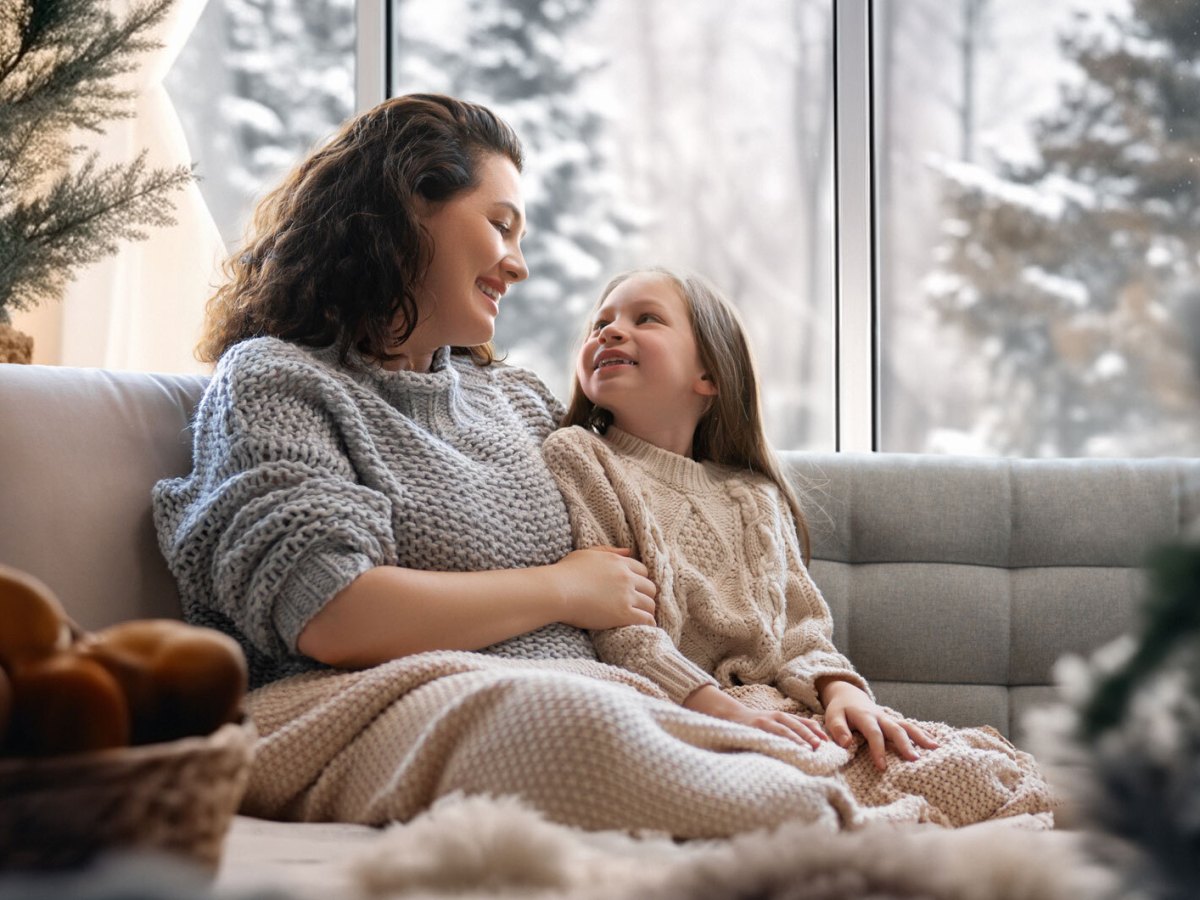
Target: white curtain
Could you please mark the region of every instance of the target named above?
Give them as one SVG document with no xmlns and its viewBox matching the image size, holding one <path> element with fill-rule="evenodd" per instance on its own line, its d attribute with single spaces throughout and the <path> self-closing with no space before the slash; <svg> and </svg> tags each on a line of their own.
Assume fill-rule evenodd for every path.
<svg viewBox="0 0 1200 900">
<path fill-rule="evenodd" d="M 226 248 L 195 183 L 173 194 L 175 226 L 151 230 L 146 241 L 122 242 L 119 253 L 81 271 L 64 296 L 61 315 L 61 364 L 147 371 L 194 372 L 206 370 L 192 355 L 200 333 L 204 305 L 212 290 Z M 100 153 L 100 164 L 130 162 L 142 148 L 148 149 L 148 167 L 169 167 L 192 162 L 181 124 L 163 82 L 205 7 L 207 0 L 178 0 L 152 35 L 163 47 L 138 57 L 136 70 L 126 75 L 123 86 L 136 91 L 135 117 L 108 123 L 105 135 L 87 135 L 81 143 Z M 115 14 L 127 14 L 131 0 L 109 0 Z"/>
</svg>

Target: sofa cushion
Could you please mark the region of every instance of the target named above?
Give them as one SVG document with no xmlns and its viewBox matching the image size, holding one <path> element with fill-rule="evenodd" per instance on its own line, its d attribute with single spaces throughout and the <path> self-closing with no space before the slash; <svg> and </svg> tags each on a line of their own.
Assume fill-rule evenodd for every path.
<svg viewBox="0 0 1200 900">
<path fill-rule="evenodd" d="M 125 619 L 180 615 L 177 589 L 159 551 L 151 517 L 150 488 L 157 479 L 189 471 L 191 454 L 188 420 L 207 380 L 200 376 L 158 375 L 60 367 L 1 365 L 0 376 L 0 562 L 28 571 L 48 584 L 80 624 L 91 629 Z"/>
<path fill-rule="evenodd" d="M 788 454 L 783 458 L 802 495 L 813 538 L 811 571 L 833 612 L 836 642 L 873 686 L 879 699 L 916 718 L 940 719 L 960 726 L 988 723 L 1018 738 L 1025 710 L 1052 697 L 1052 665 L 1063 653 L 1086 653 L 1134 628 L 1144 585 L 1140 567 L 1152 545 L 1179 538 L 1198 513 L 1200 459 L 1103 460 L 1019 460 L 896 454 Z"/>
</svg>

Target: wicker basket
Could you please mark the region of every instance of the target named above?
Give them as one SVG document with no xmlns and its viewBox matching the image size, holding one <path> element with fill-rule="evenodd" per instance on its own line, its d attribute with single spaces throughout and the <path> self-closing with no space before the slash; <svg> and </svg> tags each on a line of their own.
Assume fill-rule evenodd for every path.
<svg viewBox="0 0 1200 900">
<path fill-rule="evenodd" d="M 114 849 L 146 849 L 182 855 L 214 873 L 220 860 L 223 839 L 236 812 L 247 783 L 256 735 L 251 721 L 225 725 L 211 735 L 155 744 L 40 759 L 0 759 L 0 869 L 28 869 L 67 868 L 82 865 L 100 851 Z"/>
</svg>

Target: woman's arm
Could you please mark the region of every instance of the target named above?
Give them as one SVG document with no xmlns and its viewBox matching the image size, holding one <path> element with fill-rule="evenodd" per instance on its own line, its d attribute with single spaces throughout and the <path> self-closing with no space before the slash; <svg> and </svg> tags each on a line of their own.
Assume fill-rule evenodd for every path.
<svg viewBox="0 0 1200 900">
<path fill-rule="evenodd" d="M 387 566 L 372 567 L 344 588 L 309 621 L 297 639 L 298 650 L 322 663 L 343 667 L 365 667 L 410 654 L 433 650 L 476 650 L 556 621 L 591 630 L 653 622 L 654 588 L 643 565 L 624 550 L 595 548 L 575 551 L 553 565 L 520 569 L 477 572 L 435 572 Z"/>
</svg>

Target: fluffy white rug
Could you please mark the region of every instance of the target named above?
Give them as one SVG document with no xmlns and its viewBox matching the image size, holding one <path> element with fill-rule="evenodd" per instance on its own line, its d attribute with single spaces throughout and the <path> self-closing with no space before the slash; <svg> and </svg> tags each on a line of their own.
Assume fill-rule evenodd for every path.
<svg viewBox="0 0 1200 900">
<path fill-rule="evenodd" d="M 1019 820 L 1004 820 L 952 831 L 930 826 L 874 826 L 860 831 L 836 834 L 799 823 L 722 841 L 675 842 L 662 835 L 583 831 L 549 822 L 514 799 L 451 796 L 407 824 L 390 827 L 351 863 L 354 880 L 367 896 L 381 898 L 570 898 L 574 900 L 649 896 L 679 900 L 730 898 L 766 900 L 879 900 L 886 898 L 969 900 L 1072 900 L 1110 896 L 1116 887 L 1110 874 L 1088 859 L 1080 835 L 1064 832 L 1039 832 L 1021 828 Z"/>
</svg>

